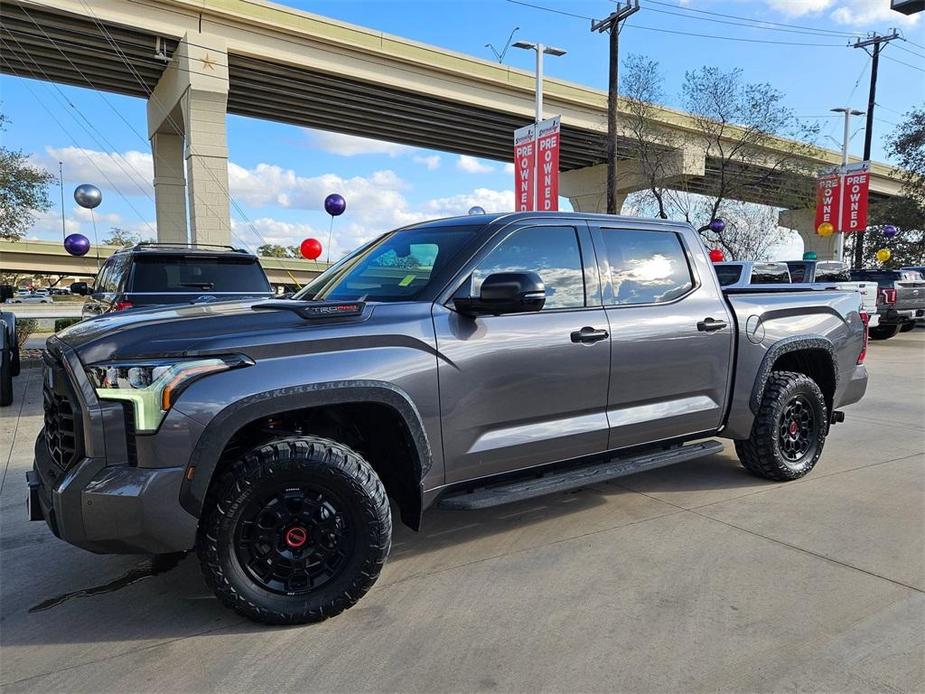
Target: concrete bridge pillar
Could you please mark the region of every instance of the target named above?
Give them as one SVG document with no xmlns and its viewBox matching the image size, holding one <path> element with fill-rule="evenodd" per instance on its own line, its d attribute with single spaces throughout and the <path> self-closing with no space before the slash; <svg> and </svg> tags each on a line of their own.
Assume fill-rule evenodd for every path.
<svg viewBox="0 0 925 694">
<path fill-rule="evenodd" d="M 804 252 L 815 251 L 818 260 L 835 260 L 837 253 L 837 233 L 827 237 L 818 236 L 815 231 L 815 208 L 806 208 L 795 210 L 783 210 L 778 214 L 780 226 L 797 231 L 803 240 L 804 246 Z"/>
<path fill-rule="evenodd" d="M 574 209 L 581 212 L 606 212 L 607 184 L 607 165 L 601 164 L 561 173 L 560 178 L 560 194 L 569 198 Z M 666 153 L 659 165 L 658 183 L 667 188 L 682 181 L 687 177 L 703 176 L 705 172 L 705 154 L 695 147 L 685 146 Z M 628 194 L 649 188 L 650 177 L 639 160 L 620 160 L 617 165 L 617 182 L 616 199 L 619 212 Z"/>
<path fill-rule="evenodd" d="M 195 243 L 231 244 L 231 235 L 226 118 L 228 87 L 228 58 L 224 39 L 206 34 L 185 34 L 149 100 L 147 110 L 149 135 L 155 164 L 155 190 L 158 238 L 161 242 L 187 240 L 186 209 L 183 199 L 184 187 L 188 201 L 190 230 L 189 240 Z"/>
</svg>

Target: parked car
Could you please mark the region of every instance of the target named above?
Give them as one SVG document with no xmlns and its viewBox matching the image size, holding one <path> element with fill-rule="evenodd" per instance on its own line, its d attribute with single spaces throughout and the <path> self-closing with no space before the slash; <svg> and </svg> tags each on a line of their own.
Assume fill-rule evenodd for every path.
<svg viewBox="0 0 925 694">
<path fill-rule="evenodd" d="M 16 326 L 16 316 L 10 311 L 0 311 L 0 406 L 7 406 L 13 403 L 13 378 L 20 374 L 20 351 Z M 0 287 L 0 303 L 11 294 L 5 287 Z"/>
<path fill-rule="evenodd" d="M 901 331 L 905 332 L 914 329 L 916 320 L 925 317 L 925 278 L 914 270 L 899 270 L 878 268 L 851 270 L 851 277 L 856 280 L 874 282 L 878 283 L 878 305 L 879 325 L 869 331 L 871 339 L 883 340 L 891 338 Z"/>
<path fill-rule="evenodd" d="M 33 290 L 24 292 L 21 290 L 16 292 L 15 296 L 12 298 L 11 303 L 17 304 L 36 303 L 45 304 L 52 303 L 53 300 L 47 290 Z"/>
<path fill-rule="evenodd" d="M 787 264 L 782 262 L 750 261 L 726 261 L 713 264 L 720 284 L 724 288 L 737 288 L 758 285 L 787 285 L 792 282 Z"/>
<path fill-rule="evenodd" d="M 71 294 L 69 288 L 65 287 L 53 287 L 48 290 L 50 295 L 55 296 L 66 296 Z"/>
<path fill-rule="evenodd" d="M 404 523 L 418 530 L 426 507 L 477 509 L 548 494 L 720 452 L 716 435 L 731 439 L 746 470 L 772 480 L 792 480 L 807 474 L 818 462 L 831 426 L 845 417 L 840 408 L 859 400 L 866 390 L 866 333 L 856 297 L 846 292 L 793 288 L 770 292 L 746 286 L 723 291 L 695 229 L 678 222 L 575 213 L 471 215 L 419 224 L 384 234 L 332 266 L 290 300 L 239 301 L 110 314 L 71 326 L 49 339 L 44 368 L 45 427 L 37 440 L 29 487 L 30 518 L 45 522 L 63 540 L 99 553 L 162 553 L 197 549 L 207 583 L 224 604 L 259 622 L 296 623 L 326 619 L 355 604 L 374 584 L 389 552 L 392 524 L 389 497 Z"/>
<path fill-rule="evenodd" d="M 82 317 L 88 318 L 111 312 L 169 304 L 208 303 L 246 298 L 253 299 L 272 296 L 272 290 L 257 257 L 245 251 L 219 246 L 141 243 L 115 252 L 103 265 L 92 288 L 85 290 L 88 296 L 82 308 Z M 82 288 L 76 282 L 70 290 L 80 292 Z"/>
</svg>

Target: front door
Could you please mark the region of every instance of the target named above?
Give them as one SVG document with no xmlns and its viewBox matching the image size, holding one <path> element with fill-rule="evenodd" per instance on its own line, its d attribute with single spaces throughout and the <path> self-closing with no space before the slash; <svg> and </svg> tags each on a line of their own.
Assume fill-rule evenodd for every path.
<svg viewBox="0 0 925 694">
<path fill-rule="evenodd" d="M 735 326 L 714 278 L 706 273 L 714 273 L 700 249 L 686 249 L 681 235 L 672 229 L 614 228 L 598 225 L 592 232 L 602 262 L 603 292 L 611 337 L 611 372 L 607 411 L 610 428 L 609 449 L 617 449 L 716 430 L 721 425 L 729 387 Z"/>
<path fill-rule="evenodd" d="M 502 230 L 473 263 L 455 296 L 476 295 L 483 278 L 498 272 L 532 271 L 541 275 L 548 295 L 544 309 L 538 312 L 469 318 L 454 311 L 451 304 L 434 306 L 434 319 L 439 360 L 438 368 L 447 484 L 604 451 L 607 445 L 606 404 L 610 358 L 606 316 L 600 301 L 600 285 L 588 229 L 583 222 L 571 225 L 528 223 Z"/>
</svg>

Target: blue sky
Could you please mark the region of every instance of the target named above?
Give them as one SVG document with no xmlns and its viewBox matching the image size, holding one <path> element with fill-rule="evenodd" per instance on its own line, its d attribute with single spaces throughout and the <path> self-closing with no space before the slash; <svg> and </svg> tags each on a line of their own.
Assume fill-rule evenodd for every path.
<svg viewBox="0 0 925 694">
<path fill-rule="evenodd" d="M 476 203 L 491 211 L 512 208 L 512 176 L 505 164 L 354 138 L 229 115 L 228 126 L 232 191 L 249 222 L 234 210 L 235 242 L 253 247 L 264 241 L 295 243 L 312 234 L 327 243 L 328 219 L 320 207 L 325 193 L 337 191 L 348 197 L 348 212 L 335 223 L 334 257 L 388 227 L 428 217 L 462 213 Z M 911 20 L 889 10 L 889 0 L 651 0 L 642 0 L 644 9 L 631 18 L 621 36 L 621 54 L 638 53 L 660 60 L 672 106 L 685 71 L 705 64 L 742 68 L 748 81 L 767 81 L 787 93 L 787 103 L 799 116 L 819 118 L 825 136 L 840 137 L 840 122 L 827 109 L 847 104 L 862 109 L 866 106 L 869 58 L 863 51 L 846 47 L 850 35 L 898 27 L 907 38 L 925 48 L 925 20 Z M 0 80 L 1 107 L 12 123 L 3 135 L 5 144 L 33 153 L 36 161 L 57 171 L 57 161 L 65 162 L 65 210 L 68 231 L 91 232 L 88 215 L 74 207 L 69 194 L 79 182 L 94 182 L 104 190 L 105 201 L 95 215 L 101 235 L 113 224 L 152 235 L 154 215 L 150 179 L 150 151 L 145 137 L 145 105 L 142 100 L 3 76 Z M 386 2 L 288 0 L 289 6 L 492 60 L 487 42 L 502 47 L 514 26 L 520 27 L 514 38 L 543 41 L 569 50 L 567 56 L 546 60 L 547 75 L 605 89 L 607 76 L 607 37 L 591 33 L 586 20 L 502 0 Z M 886 49 L 881 63 L 873 158 L 883 161 L 882 139 L 907 110 L 922 104 L 925 91 L 925 49 L 896 41 Z M 578 15 L 605 16 L 615 5 L 605 0 L 523 0 L 528 3 Z M 691 9 L 838 32 L 824 36 L 739 26 L 734 19 L 695 12 Z M 54 188 L 55 208 L 39 219 L 29 235 L 41 239 L 61 238 L 59 194 Z M 532 70 L 532 53 L 512 49 L 504 62 Z M 786 45 L 725 40 L 721 38 L 832 44 L 824 46 Z M 852 142 L 852 154 L 861 153 L 864 133 L 858 132 Z M 104 169 L 112 183 L 105 182 L 97 167 Z M 93 124 L 88 134 L 84 116 Z M 824 136 L 821 143 L 836 146 Z"/>
</svg>

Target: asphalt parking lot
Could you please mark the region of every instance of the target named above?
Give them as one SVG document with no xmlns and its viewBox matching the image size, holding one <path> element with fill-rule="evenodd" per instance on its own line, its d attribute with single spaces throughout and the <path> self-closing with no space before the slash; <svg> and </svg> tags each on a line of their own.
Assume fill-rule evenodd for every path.
<svg viewBox="0 0 925 694">
<path fill-rule="evenodd" d="M 30 368 L 17 381 L 16 405 L 0 410 L 0 461 L 5 464 L 0 499 L 0 685 L 6 691 L 134 692 L 139 691 L 562 691 L 796 691 L 925 692 L 925 329 L 870 345 L 870 388 L 864 401 L 846 409 L 847 421 L 833 428 L 819 467 L 805 479 L 780 485 L 750 477 L 739 466 L 729 446 L 721 455 L 534 501 L 481 512 L 428 512 L 420 535 L 398 527 L 390 560 L 378 584 L 356 607 L 333 620 L 312 627 L 270 628 L 253 625 L 220 606 L 203 584 L 195 557 L 153 563 L 146 557 L 95 556 L 56 540 L 43 524 L 25 521 L 24 477 L 41 420 L 40 372 Z"/>
</svg>

